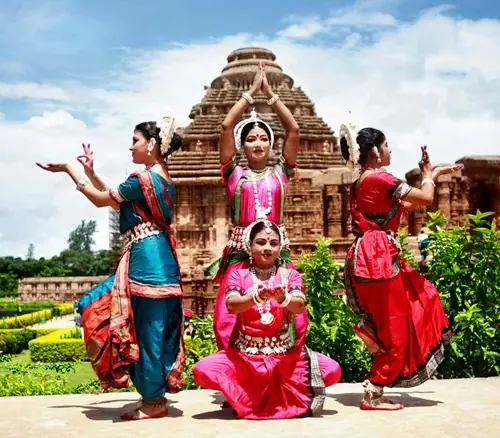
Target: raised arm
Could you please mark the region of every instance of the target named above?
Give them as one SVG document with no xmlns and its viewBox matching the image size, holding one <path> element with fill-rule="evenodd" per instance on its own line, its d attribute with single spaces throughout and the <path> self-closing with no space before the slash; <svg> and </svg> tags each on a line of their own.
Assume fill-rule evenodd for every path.
<svg viewBox="0 0 500 438">
<path fill-rule="evenodd" d="M 261 67 L 263 72 L 262 92 L 269 98 L 269 103 L 273 106 L 279 119 L 282 124 L 285 131 L 285 135 L 283 151 L 282 153 L 287 165 L 294 166 L 296 162 L 299 144 L 299 127 L 291 112 L 279 98 L 279 96 L 273 92 L 269 84 L 263 67 Z"/>
<path fill-rule="evenodd" d="M 253 85 L 247 93 L 243 93 L 242 97 L 236 102 L 227 115 L 222 124 L 222 127 L 219 147 L 220 161 L 221 164 L 226 164 L 232 159 L 235 154 L 236 150 L 233 133 L 235 127 L 249 106 L 253 101 L 254 96 L 260 91 L 262 82 L 263 73 L 262 68 L 255 76 Z"/>
<path fill-rule="evenodd" d="M 112 207 L 117 210 L 119 207 L 118 203 L 113 199 L 108 191 L 101 191 L 81 178 L 77 172 L 67 163 L 50 163 L 46 164 L 36 163 L 39 168 L 55 173 L 62 172 L 67 173 L 74 182 L 79 190 L 97 207 L 101 208 L 104 207 Z"/>
<path fill-rule="evenodd" d="M 422 148 L 422 158 L 419 164 L 422 174 L 422 184 L 421 189 L 415 188 L 411 189 L 404 199 L 404 208 L 409 211 L 411 211 L 418 205 L 428 206 L 432 204 L 434 200 L 435 188 L 435 184 L 440 176 L 443 175 L 457 172 L 463 168 L 462 164 L 450 166 L 438 167 L 433 170 L 430 161 L 425 145 Z"/>
<path fill-rule="evenodd" d="M 96 174 L 93 165 L 93 152 L 91 148 L 90 144 L 82 144 L 84 153 L 76 158 L 83 166 L 85 175 L 89 178 L 91 184 L 97 189 L 104 192 L 108 189 L 105 184 Z"/>
</svg>

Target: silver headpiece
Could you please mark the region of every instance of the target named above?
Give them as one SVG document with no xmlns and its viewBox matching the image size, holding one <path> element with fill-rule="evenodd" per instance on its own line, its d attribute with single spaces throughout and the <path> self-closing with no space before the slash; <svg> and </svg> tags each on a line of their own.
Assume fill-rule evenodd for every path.
<svg viewBox="0 0 500 438">
<path fill-rule="evenodd" d="M 253 109 L 249 118 L 243 120 L 238 123 L 234 129 L 234 136 L 235 146 L 240 153 L 242 150 L 241 134 L 245 126 L 251 123 L 253 123 L 257 126 L 258 121 L 259 122 L 265 125 L 269 132 L 270 138 L 269 140 L 270 144 L 270 148 L 272 149 L 274 142 L 274 134 L 269 124 L 258 118 L 255 109 Z"/>
<path fill-rule="evenodd" d="M 248 254 L 251 254 L 251 240 L 250 238 L 252 230 L 256 225 L 260 223 L 264 223 L 265 227 L 264 229 L 267 234 L 269 234 L 272 232 L 272 228 L 273 222 L 266 219 L 259 219 L 246 227 L 243 233 L 243 238 L 245 250 Z M 285 238 L 283 233 L 281 229 L 277 226 L 280 239 L 280 249 L 284 248 L 285 242 Z"/>
<path fill-rule="evenodd" d="M 161 122 L 157 122 L 157 126 L 160 130 L 159 136 L 161 140 L 160 151 L 161 155 L 165 155 L 170 148 L 170 146 L 175 130 L 175 118 L 168 116 L 164 116 Z"/>
<path fill-rule="evenodd" d="M 346 141 L 349 148 L 349 159 L 346 164 L 349 169 L 353 170 L 359 161 L 360 155 L 360 150 L 359 146 L 356 141 L 357 133 L 355 125 L 349 123 L 347 124 L 341 124 L 340 128 L 339 133 L 340 138 L 345 138 Z"/>
</svg>

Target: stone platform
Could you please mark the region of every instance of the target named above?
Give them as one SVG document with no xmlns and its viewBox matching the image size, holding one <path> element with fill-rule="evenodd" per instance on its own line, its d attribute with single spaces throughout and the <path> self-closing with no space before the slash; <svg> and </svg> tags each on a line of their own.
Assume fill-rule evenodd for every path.
<svg viewBox="0 0 500 438">
<path fill-rule="evenodd" d="M 404 403 L 408 408 L 397 412 L 365 412 L 358 409 L 361 392 L 360 384 L 339 384 L 328 390 L 323 417 L 276 421 L 248 421 L 234 419 L 230 409 L 221 410 L 219 406 L 220 396 L 212 391 L 185 391 L 171 397 L 170 418 L 131 422 L 122 422 L 119 418 L 120 414 L 134 407 L 138 396 L 132 393 L 122 393 L 114 394 L 0 398 L 0 434 L 2 438 L 12 437 L 63 438 L 78 437 L 107 438 L 130 437 L 185 437 L 202 438 L 206 437 L 257 438 L 276 437 L 366 437 L 471 438 L 499 436 L 500 426 L 500 378 L 489 379 L 435 380 L 413 390 L 394 390 L 388 391 L 396 401 Z"/>
</svg>

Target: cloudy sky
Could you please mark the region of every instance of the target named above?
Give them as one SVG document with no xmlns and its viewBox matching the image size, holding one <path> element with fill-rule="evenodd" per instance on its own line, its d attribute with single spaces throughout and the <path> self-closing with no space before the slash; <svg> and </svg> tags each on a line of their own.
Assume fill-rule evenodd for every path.
<svg viewBox="0 0 500 438">
<path fill-rule="evenodd" d="M 186 125 L 190 108 L 202 98 L 204 89 L 225 65 L 228 53 L 241 46 L 258 45 L 274 50 L 281 65 L 315 102 L 318 113 L 335 131 L 351 110 L 353 120 L 359 127 L 369 125 L 385 130 L 393 153 L 393 172 L 400 176 L 417 164 L 420 144 L 427 144 L 434 162 L 450 162 L 466 154 L 497 154 L 500 135 L 500 57 L 500 3 L 489 0 L 460 0 L 447 5 L 435 0 L 361 0 L 357 1 L 289 0 L 283 3 L 259 0 L 238 3 L 219 0 L 170 2 L 159 0 L 2 0 L 0 6 L 0 137 L 2 156 L 0 160 L 0 255 L 25 256 L 29 243 L 35 244 L 37 256 L 52 256 L 65 247 L 68 233 L 84 218 L 98 220 L 97 248 L 107 248 L 107 210 L 94 208 L 75 188 L 67 176 L 47 174 L 35 167 L 34 161 L 74 161 L 82 142 L 90 142 L 95 150 L 96 169 L 109 185 L 117 185 L 132 168 L 128 148 L 134 124 L 170 112 Z"/>
</svg>

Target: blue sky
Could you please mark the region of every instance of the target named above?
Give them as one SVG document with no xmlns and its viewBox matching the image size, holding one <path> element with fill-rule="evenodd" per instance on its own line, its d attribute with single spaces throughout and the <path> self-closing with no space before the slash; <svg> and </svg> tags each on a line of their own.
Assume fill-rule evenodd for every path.
<svg viewBox="0 0 500 438">
<path fill-rule="evenodd" d="M 354 2 L 314 0 L 289 0 L 285 3 L 266 0 L 255 0 L 251 2 L 201 1 L 129 0 L 2 0 L 0 8 L 0 71 L 2 80 L 37 80 L 84 79 L 89 82 L 98 80 L 111 67 L 117 65 L 127 48 L 148 50 L 165 47 L 177 43 L 186 43 L 242 33 L 261 34 L 273 37 L 288 21 L 288 17 L 326 16 L 333 11 L 349 7 Z M 453 2 L 426 0 L 403 1 L 399 0 L 369 0 L 363 3 L 373 6 L 377 11 L 389 12 L 400 21 L 413 20 L 425 10 L 447 4 L 452 7 L 447 13 L 472 19 L 500 17 L 500 3 L 492 0 L 464 0 Z M 323 38 L 317 37 L 316 42 L 329 43 L 339 39 L 335 34 Z M 2 102 L 0 109 L 4 113 L 6 103 Z"/>
<path fill-rule="evenodd" d="M 82 142 L 93 143 L 98 172 L 110 186 L 119 183 L 131 166 L 127 150 L 132 128 L 138 122 L 158 118 L 167 112 L 174 115 L 182 126 L 188 123 L 189 110 L 203 98 L 204 88 L 220 73 L 231 50 L 248 45 L 259 45 L 273 50 L 280 65 L 315 102 L 317 113 L 336 131 L 351 111 L 354 124 L 382 128 L 388 135 L 393 152 L 392 172 L 401 177 L 418 162 L 420 144 L 428 144 L 434 162 L 452 162 L 466 154 L 498 154 L 498 147 L 491 139 L 500 137 L 500 2 L 481 0 L 448 3 L 430 0 L 285 1 L 256 0 L 251 2 L 207 1 L 170 2 L 157 0 L 1 0 L 0 5 L 0 133 L 3 155 L 0 165 L 0 186 L 10 188 L 0 194 L 0 254 L 24 255 L 30 242 L 35 244 L 38 255 L 52 255 L 63 249 L 68 232 L 84 218 L 98 220 L 98 248 L 107 247 L 107 212 L 91 206 L 62 175 L 47 175 L 33 168 L 34 160 L 68 160 L 74 164 Z"/>
</svg>

